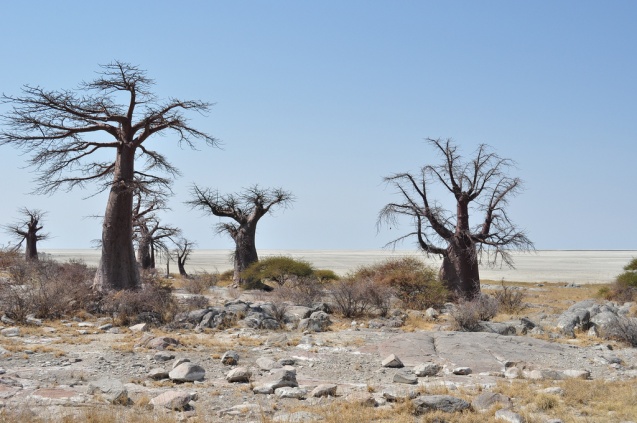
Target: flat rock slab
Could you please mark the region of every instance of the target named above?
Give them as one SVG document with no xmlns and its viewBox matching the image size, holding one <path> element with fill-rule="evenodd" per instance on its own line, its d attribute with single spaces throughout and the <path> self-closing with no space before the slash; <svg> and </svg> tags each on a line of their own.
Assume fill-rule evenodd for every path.
<svg viewBox="0 0 637 423">
<path fill-rule="evenodd" d="M 569 369 L 577 367 L 576 362 L 583 362 L 582 349 L 573 346 L 550 342 L 524 336 L 504 336 L 492 333 L 452 332 L 411 332 L 397 334 L 378 343 L 361 348 L 361 352 L 377 353 L 381 359 L 391 354 L 399 355 L 405 366 L 411 367 L 427 361 L 445 364 L 450 367 L 463 366 L 470 367 L 474 373 L 503 371 L 505 362 L 524 362 L 538 368 Z"/>
</svg>

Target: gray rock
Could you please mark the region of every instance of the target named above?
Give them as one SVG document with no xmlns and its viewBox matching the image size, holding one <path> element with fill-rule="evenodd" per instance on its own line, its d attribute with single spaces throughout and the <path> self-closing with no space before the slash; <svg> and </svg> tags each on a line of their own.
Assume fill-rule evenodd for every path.
<svg viewBox="0 0 637 423">
<path fill-rule="evenodd" d="M 470 404 L 462 399 L 447 395 L 424 395 L 411 400 L 417 414 L 420 414 L 435 410 L 447 412 L 456 412 L 465 410 L 470 408 Z"/>
<path fill-rule="evenodd" d="M 506 409 L 501 409 L 495 412 L 495 416 L 496 420 L 500 420 L 511 423 L 525 423 L 525 419 L 520 415 L 510 410 Z"/>
<path fill-rule="evenodd" d="M 270 358 L 266 357 L 261 357 L 256 360 L 257 365 L 260 369 L 269 371 L 276 368 L 283 368 L 282 364 Z"/>
<path fill-rule="evenodd" d="M 193 398 L 192 394 L 184 391 L 171 390 L 173 391 L 164 392 L 156 397 L 155 397 L 150 400 L 150 404 L 155 407 L 159 407 L 166 408 L 172 410 L 181 410 L 185 409 Z"/>
<path fill-rule="evenodd" d="M 190 362 L 190 359 L 182 357 L 175 359 L 175 361 L 173 363 L 171 368 L 173 369 L 183 363 Z"/>
<path fill-rule="evenodd" d="M 324 420 L 323 416 L 315 414 L 305 411 L 299 411 L 292 413 L 282 413 L 274 416 L 272 419 L 273 422 L 294 423 L 306 423 L 319 421 Z"/>
<path fill-rule="evenodd" d="M 420 394 L 417 388 L 413 387 L 412 388 L 398 385 L 390 385 L 384 387 L 381 391 L 382 397 L 391 402 L 398 402 L 406 400 L 410 400 L 416 398 Z"/>
<path fill-rule="evenodd" d="M 277 398 L 285 398 L 306 399 L 308 392 L 306 389 L 298 387 L 283 387 L 275 389 L 274 393 Z"/>
<path fill-rule="evenodd" d="M 561 396 L 564 394 L 564 390 L 560 387 L 550 387 L 540 390 L 540 392 L 548 394 Z"/>
<path fill-rule="evenodd" d="M 127 405 L 129 402 L 128 393 L 122 382 L 120 380 L 104 377 L 88 384 L 87 393 L 91 395 L 100 394 L 109 402 L 113 404 Z"/>
<path fill-rule="evenodd" d="M 332 397 L 336 396 L 337 386 L 338 385 L 332 384 L 321 384 L 319 385 L 313 389 L 310 395 L 312 397 L 325 397 L 332 396 Z"/>
<path fill-rule="evenodd" d="M 20 336 L 20 329 L 17 327 L 9 327 L 11 328 L 7 328 L 0 330 L 0 334 L 1 334 L 6 337 L 16 337 Z"/>
<path fill-rule="evenodd" d="M 457 368 L 453 368 L 452 373 L 456 375 L 468 375 L 472 373 L 472 369 L 468 367 L 455 367 Z"/>
<path fill-rule="evenodd" d="M 382 360 L 381 364 L 383 367 L 394 368 L 399 368 L 404 367 L 404 366 L 401 360 L 394 354 L 391 354 Z"/>
<path fill-rule="evenodd" d="M 271 374 L 263 378 L 253 390 L 254 393 L 261 394 L 269 394 L 273 393 L 275 389 L 282 387 L 299 387 L 296 378 L 296 370 L 288 368 L 284 368 L 282 369 L 274 370 Z"/>
<path fill-rule="evenodd" d="M 133 332 L 137 332 L 148 331 L 149 329 L 149 325 L 146 323 L 140 323 L 129 327 L 129 331 L 130 330 Z"/>
<path fill-rule="evenodd" d="M 238 364 L 239 358 L 239 354 L 235 351 L 229 350 L 231 351 L 226 351 L 221 358 L 221 360 L 222 364 L 227 365 L 234 365 Z"/>
<path fill-rule="evenodd" d="M 163 362 L 171 360 L 175 358 L 174 354 L 165 351 L 162 351 L 158 352 L 153 356 L 154 360 L 158 361 Z"/>
<path fill-rule="evenodd" d="M 161 368 L 154 368 L 149 371 L 149 372 L 147 376 L 151 379 L 156 380 L 168 379 L 169 378 L 169 374 L 165 369 Z"/>
<path fill-rule="evenodd" d="M 320 311 L 316 311 L 311 314 L 309 318 L 303 319 L 299 322 L 298 328 L 302 331 L 319 332 L 323 332 L 327 330 L 332 323 L 327 313 Z"/>
<path fill-rule="evenodd" d="M 436 319 L 440 314 L 438 311 L 431 307 L 426 310 L 425 311 L 425 316 L 430 319 Z"/>
<path fill-rule="evenodd" d="M 412 384 L 417 384 L 418 382 L 417 376 L 409 370 L 405 369 L 400 369 L 394 374 L 393 379 L 393 383 Z"/>
<path fill-rule="evenodd" d="M 477 332 L 486 332 L 495 333 L 501 335 L 516 335 L 516 330 L 514 326 L 506 323 L 501 323 L 484 321 L 479 323 Z"/>
<path fill-rule="evenodd" d="M 438 364 L 431 362 L 422 363 L 415 366 L 413 370 L 414 374 L 419 377 L 434 376 L 438 374 L 442 370 L 442 366 Z"/>
<path fill-rule="evenodd" d="M 570 370 L 565 370 L 561 373 L 563 374 L 565 378 L 576 379 L 583 379 L 585 380 L 590 379 L 591 373 L 590 375 L 590 371 L 586 370 L 574 370 L 568 369 Z"/>
<path fill-rule="evenodd" d="M 229 372 L 226 376 L 226 381 L 233 383 L 245 383 L 249 382 L 252 374 L 247 368 L 243 367 L 236 367 Z"/>
<path fill-rule="evenodd" d="M 361 406 L 368 407 L 376 407 L 377 403 L 376 399 L 374 397 L 371 393 L 363 392 L 351 392 L 347 397 L 347 401 Z"/>
<path fill-rule="evenodd" d="M 559 371 L 546 369 L 538 370 L 523 371 L 523 375 L 526 379 L 537 380 L 560 380 L 564 379 L 563 373 Z"/>
<path fill-rule="evenodd" d="M 143 347 L 144 346 L 151 349 L 164 350 L 169 346 L 175 346 L 180 344 L 176 339 L 168 337 L 152 337 L 148 341 L 144 343 Z"/>
<path fill-rule="evenodd" d="M 511 367 L 507 369 L 506 369 L 504 373 L 504 377 L 508 379 L 516 379 L 521 377 L 522 373 L 522 372 L 519 368 L 515 367 Z"/>
<path fill-rule="evenodd" d="M 588 330 L 590 319 L 590 313 L 587 309 L 581 308 L 572 308 L 578 304 L 576 304 L 570 308 L 559 317 L 556 326 L 563 334 L 571 337 L 575 337 L 574 331 L 577 329 Z"/>
<path fill-rule="evenodd" d="M 188 362 L 186 362 L 179 365 L 173 369 L 169 373 L 169 378 L 174 381 L 179 382 L 189 382 L 198 381 L 202 380 L 205 376 L 205 369 L 198 365 Z"/>
<path fill-rule="evenodd" d="M 474 398 L 471 404 L 473 408 L 477 411 L 487 411 L 496 404 L 501 405 L 505 408 L 510 408 L 512 405 L 511 399 L 508 397 L 502 394 L 490 392 L 483 392 L 483 393 Z"/>
</svg>

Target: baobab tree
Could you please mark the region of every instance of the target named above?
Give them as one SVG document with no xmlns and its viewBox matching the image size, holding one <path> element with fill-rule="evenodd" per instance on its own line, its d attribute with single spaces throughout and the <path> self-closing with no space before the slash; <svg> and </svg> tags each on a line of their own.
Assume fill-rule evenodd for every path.
<svg viewBox="0 0 637 423">
<path fill-rule="evenodd" d="M 160 152 L 148 148 L 149 140 L 161 135 L 172 134 L 175 143 L 192 147 L 197 140 L 213 145 L 217 142 L 213 137 L 190 126 L 183 112 L 206 113 L 211 104 L 197 100 L 157 99 L 150 90 L 155 82 L 137 67 L 127 63 L 117 61 L 103 66 L 94 80 L 81 83 L 76 89 L 56 91 L 47 90 L 38 86 L 25 85 L 20 96 L 1 95 L 2 102 L 10 104 L 13 108 L 3 116 L 4 129 L 0 134 L 0 145 L 10 145 L 33 154 L 28 162 L 39 172 L 37 193 L 51 193 L 63 187 L 69 189 L 96 182 L 101 191 L 108 190 L 109 194 L 103 221 L 101 245 L 102 252 L 93 287 L 100 290 L 136 289 L 141 285 L 134 252 L 132 218 L 133 193 L 140 182 L 155 183 L 167 180 L 159 174 L 174 176 L 179 173 Z M 113 153 L 112 160 L 104 160 L 106 151 Z"/>
<path fill-rule="evenodd" d="M 234 220 L 234 222 L 228 222 L 220 223 L 216 226 L 217 232 L 229 235 L 235 241 L 235 248 L 233 260 L 234 264 L 234 282 L 245 285 L 241 277 L 241 272 L 254 262 L 259 261 L 255 241 L 257 224 L 262 217 L 272 211 L 274 206 L 286 208 L 295 200 L 292 194 L 280 188 L 272 189 L 265 189 L 255 185 L 245 189 L 240 193 L 221 195 L 216 191 L 205 188 L 201 188 L 195 185 L 192 189 L 192 200 L 186 203 L 195 208 L 200 209 L 209 214 Z"/>
<path fill-rule="evenodd" d="M 178 236 L 181 232 L 179 228 L 166 224 L 162 224 L 157 212 L 163 210 L 167 210 L 165 195 L 157 192 L 152 192 L 145 195 L 140 191 L 137 190 L 135 194 L 132 217 L 133 219 L 133 239 L 137 246 L 137 260 L 142 269 L 155 269 L 155 253 L 158 248 L 164 250 L 168 248 L 164 241 L 171 237 Z"/>
<path fill-rule="evenodd" d="M 196 243 L 190 240 L 183 237 L 180 237 L 176 239 L 172 239 L 175 246 L 175 249 L 173 255 L 177 260 L 178 270 L 180 275 L 187 277 L 188 275 L 185 269 L 185 265 Z"/>
<path fill-rule="evenodd" d="M 500 261 L 512 267 L 511 250 L 531 250 L 534 246 L 522 230 L 518 229 L 509 218 L 506 209 L 509 198 L 517 194 L 521 187 L 521 180 L 507 175 L 514 163 L 509 159 L 502 159 L 486 145 L 480 145 L 470 160 L 464 161 L 457 148 L 451 140 L 426 139 L 441 156 L 441 165 L 425 165 L 417 176 L 405 172 L 386 177 L 385 181 L 396 189 L 401 198 L 400 202 L 387 204 L 380 212 L 378 222 L 396 225 L 399 218 L 405 216 L 411 219 L 415 230 L 392 241 L 390 246 L 415 235 L 419 246 L 425 253 L 441 256 L 443 260 L 439 277 L 459 296 L 469 300 L 480 293 L 479 264 L 484 257 L 485 263 L 493 265 Z M 455 212 L 448 211 L 429 197 L 434 184 L 439 184 L 452 194 L 455 202 Z M 478 224 L 471 226 L 470 219 L 476 215 L 480 215 Z"/>
<path fill-rule="evenodd" d="M 50 234 L 43 233 L 39 233 L 43 228 L 41 222 L 46 213 L 39 210 L 32 210 L 27 208 L 23 208 L 18 211 L 27 220 L 13 225 L 8 225 L 4 227 L 6 232 L 13 236 L 18 242 L 13 249 L 18 250 L 24 242 L 26 243 L 25 258 L 29 261 L 38 261 L 37 242 L 47 239 Z"/>
</svg>

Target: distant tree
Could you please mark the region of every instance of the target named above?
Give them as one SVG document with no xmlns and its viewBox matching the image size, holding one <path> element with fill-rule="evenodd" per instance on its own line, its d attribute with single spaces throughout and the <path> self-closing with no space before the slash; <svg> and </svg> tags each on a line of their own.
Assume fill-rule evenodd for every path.
<svg viewBox="0 0 637 423">
<path fill-rule="evenodd" d="M 169 248 L 164 241 L 180 234 L 180 229 L 170 225 L 162 224 L 157 214 L 158 211 L 168 209 L 165 202 L 165 198 L 164 194 L 152 193 L 146 196 L 138 190 L 135 194 L 133 209 L 133 226 L 134 234 L 133 238 L 137 245 L 137 260 L 142 269 L 155 269 L 155 257 L 157 249 L 167 250 Z"/>
<path fill-rule="evenodd" d="M 147 148 L 147 141 L 155 135 L 172 133 L 177 143 L 194 147 L 194 140 L 202 140 L 212 146 L 216 142 L 213 137 L 192 127 L 183 115 L 184 111 L 203 113 L 209 110 L 211 104 L 199 101 L 187 101 L 170 98 L 164 101 L 157 99 L 150 90 L 154 83 L 142 69 L 124 62 L 117 61 L 103 66 L 97 77 L 92 82 L 82 82 L 76 90 L 49 91 L 37 86 L 25 85 L 21 96 L 1 95 L 1 101 L 12 105 L 11 111 L 3 116 L 5 130 L 0 133 L 0 145 L 10 145 L 34 154 L 28 162 L 39 171 L 38 192 L 51 193 L 62 187 L 68 188 L 81 187 L 90 182 L 99 182 L 101 190 L 110 190 L 104 216 L 101 247 L 102 253 L 93 287 L 102 290 L 136 289 L 141 285 L 133 245 L 133 221 L 132 216 L 133 194 L 139 180 L 154 183 L 166 181 L 156 173 L 163 172 L 174 177 L 178 172 L 161 153 Z M 112 160 L 105 160 L 104 150 L 111 151 L 114 156 Z M 142 169 L 136 169 L 136 163 L 144 159 Z"/>
<path fill-rule="evenodd" d="M 4 227 L 7 233 L 13 236 L 18 242 L 13 248 L 17 251 L 26 240 L 25 259 L 31 261 L 38 261 L 37 241 L 47 240 L 50 234 L 39 233 L 43 228 L 41 222 L 46 213 L 39 210 L 31 210 L 27 208 L 23 208 L 18 211 L 27 221 L 21 220 L 21 222 L 13 225 L 7 225 Z"/>
<path fill-rule="evenodd" d="M 241 275 L 242 279 L 259 280 L 267 279 L 276 282 L 279 286 L 283 286 L 289 279 L 307 277 L 313 275 L 314 271 L 312 266 L 309 262 L 302 260 L 298 260 L 285 256 L 271 256 L 253 263 L 244 270 Z"/>
<path fill-rule="evenodd" d="M 183 237 L 178 238 L 173 240 L 175 246 L 175 250 L 174 255 L 177 260 L 178 270 L 181 276 L 185 276 L 189 276 L 188 275 L 185 269 L 185 265 L 196 244 L 192 241 Z"/>
<path fill-rule="evenodd" d="M 395 225 L 399 217 L 405 216 L 413 220 L 415 230 L 391 242 L 390 246 L 411 236 L 416 236 L 420 248 L 427 254 L 440 255 L 443 259 L 440 275 L 450 289 L 460 296 L 469 299 L 480 293 L 479 261 L 484 256 L 488 264 L 495 264 L 499 258 L 507 265 L 513 266 L 509 250 L 533 250 L 533 245 L 526 235 L 513 224 L 506 213 L 506 206 L 509 198 L 517 193 L 521 186 L 521 179 L 508 176 L 508 172 L 513 164 L 512 160 L 500 158 L 485 145 L 480 145 L 471 160 L 464 162 L 452 140 L 428 139 L 428 141 L 441 156 L 441 164 L 423 166 L 418 177 L 406 172 L 386 177 L 385 181 L 397 189 L 402 201 L 388 204 L 380 211 L 378 222 Z M 441 184 L 455 199 L 455 213 L 448 212 L 438 203 L 430 199 L 431 187 L 437 183 Z M 478 225 L 470 225 L 470 215 L 482 214 L 482 219 Z"/>
<path fill-rule="evenodd" d="M 261 188 L 256 185 L 245 189 L 240 193 L 229 194 L 220 196 L 218 192 L 207 189 L 203 189 L 195 185 L 192 190 L 192 199 L 187 204 L 194 208 L 200 209 L 215 216 L 230 218 L 235 221 L 228 223 L 218 223 L 216 232 L 228 234 L 235 241 L 234 264 L 234 282 L 244 285 L 244 281 L 241 277 L 241 273 L 251 264 L 258 261 L 258 256 L 255 243 L 256 230 L 258 221 L 276 206 L 285 208 L 293 202 L 294 198 L 292 194 L 280 188 L 272 189 Z"/>
</svg>

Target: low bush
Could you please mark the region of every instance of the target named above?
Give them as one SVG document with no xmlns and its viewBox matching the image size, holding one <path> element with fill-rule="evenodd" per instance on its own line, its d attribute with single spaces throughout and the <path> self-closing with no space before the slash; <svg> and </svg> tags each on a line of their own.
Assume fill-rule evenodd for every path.
<svg viewBox="0 0 637 423">
<path fill-rule="evenodd" d="M 258 261 L 252 264 L 241 273 L 241 277 L 246 280 L 257 281 L 264 281 L 268 280 L 276 282 L 279 286 L 283 286 L 288 280 L 311 276 L 314 271 L 310 263 L 303 260 L 298 260 L 285 256 L 272 256 Z"/>
<path fill-rule="evenodd" d="M 296 280 L 288 282 L 286 285 L 277 287 L 274 291 L 274 296 L 284 301 L 288 301 L 296 305 L 300 305 L 310 307 L 321 299 L 325 294 L 325 284 L 312 275 L 307 277 L 297 278 Z"/>
<path fill-rule="evenodd" d="M 143 275 L 142 288 L 138 290 L 128 290 L 116 291 L 108 293 L 103 297 L 101 305 L 101 311 L 112 315 L 115 324 L 123 326 L 144 322 L 157 324 L 169 322 L 177 311 L 177 304 L 172 294 L 172 287 L 151 273 Z"/>
<path fill-rule="evenodd" d="M 527 294 L 525 290 L 517 287 L 507 286 L 502 281 L 501 289 L 493 293 L 493 297 L 498 301 L 499 309 L 507 313 L 518 313 L 526 308 L 525 298 Z"/>
<path fill-rule="evenodd" d="M 367 284 L 364 280 L 353 278 L 345 278 L 333 283 L 330 288 L 329 293 L 336 311 L 344 317 L 348 318 L 361 316 L 367 313 L 370 307 L 369 297 L 366 292 Z"/>
<path fill-rule="evenodd" d="M 352 276 L 353 278 L 371 281 L 374 285 L 390 287 L 391 291 L 403 304 L 405 308 L 421 310 L 431 307 L 437 307 L 442 305 L 450 299 L 450 293 L 443 283 L 438 278 L 437 271 L 421 261 L 410 257 L 405 258 L 388 260 L 376 265 L 359 268 Z"/>
<path fill-rule="evenodd" d="M 637 258 L 633 258 L 630 263 L 624 267 L 624 272 L 616 277 L 614 283 L 610 286 L 608 290 L 600 290 L 600 295 L 609 300 L 627 302 L 637 300 Z"/>
<path fill-rule="evenodd" d="M 468 331 L 475 331 L 480 329 L 480 322 L 491 320 L 498 312 L 498 302 L 495 298 L 485 294 L 478 294 L 473 300 L 460 300 L 456 306 L 452 309 L 451 316 L 454 321 L 457 330 Z"/>
<path fill-rule="evenodd" d="M 321 283 L 326 282 L 339 280 L 340 278 L 336 273 L 331 270 L 323 269 L 318 269 L 313 271 L 313 276 L 321 282 Z"/>
<path fill-rule="evenodd" d="M 83 262 L 76 261 L 60 264 L 50 260 L 30 261 L 19 259 L 9 269 L 9 281 L 0 284 L 0 308 L 9 317 L 19 322 L 25 322 L 29 316 L 44 319 L 60 318 L 82 310 L 94 311 L 97 298 L 91 288 L 93 277 L 96 270 L 86 266 Z"/>
<path fill-rule="evenodd" d="M 181 284 L 186 292 L 199 295 L 206 293 L 211 288 L 217 285 L 219 278 L 219 274 L 215 273 L 203 272 L 204 273 L 199 273 L 183 278 Z"/>
</svg>

